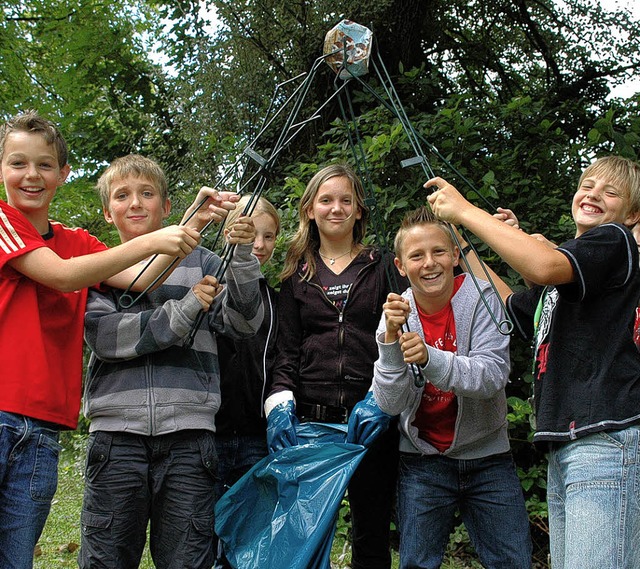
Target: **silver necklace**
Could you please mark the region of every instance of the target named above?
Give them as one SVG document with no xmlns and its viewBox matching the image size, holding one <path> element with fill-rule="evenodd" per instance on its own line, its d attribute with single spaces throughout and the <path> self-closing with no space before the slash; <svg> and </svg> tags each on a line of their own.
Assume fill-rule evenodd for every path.
<svg viewBox="0 0 640 569">
<path fill-rule="evenodd" d="M 318 250 L 319 255 L 323 258 L 329 260 L 330 265 L 334 265 L 336 260 L 341 258 L 351 253 L 352 249 L 348 250 L 350 251 L 345 252 L 345 253 L 335 257 L 330 257 L 323 254 Z"/>
</svg>

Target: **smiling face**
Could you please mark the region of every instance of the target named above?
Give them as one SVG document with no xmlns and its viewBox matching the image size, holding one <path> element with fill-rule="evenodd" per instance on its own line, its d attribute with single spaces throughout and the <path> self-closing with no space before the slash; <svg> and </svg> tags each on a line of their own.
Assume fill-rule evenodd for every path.
<svg viewBox="0 0 640 569">
<path fill-rule="evenodd" d="M 580 237 L 587 230 L 600 225 L 611 222 L 623 223 L 627 225 L 632 224 L 636 215 L 630 215 L 630 202 L 627 190 L 601 174 L 594 173 L 594 175 L 586 177 L 582 180 L 572 200 L 572 215 L 577 227 L 576 237 Z"/>
<path fill-rule="evenodd" d="M 362 213 L 355 200 L 354 191 L 350 180 L 343 176 L 334 176 L 321 184 L 311 206 L 307 211 L 309 219 L 314 220 L 318 228 L 321 241 L 329 240 L 337 244 L 342 242 L 351 244 L 353 240 L 353 229 L 357 219 L 361 219 Z"/>
<path fill-rule="evenodd" d="M 136 237 L 161 228 L 163 220 L 170 214 L 170 200 L 162 198 L 160 190 L 148 179 L 135 176 L 127 176 L 123 178 L 116 178 L 112 180 L 109 195 L 109 207 L 104 213 L 106 221 L 115 225 L 118 230 L 122 243 Z"/>
<path fill-rule="evenodd" d="M 423 224 L 414 226 L 407 230 L 403 237 L 400 256 L 395 259 L 395 263 L 401 274 L 409 279 L 416 302 L 428 314 L 432 314 L 442 309 L 449 301 L 453 293 L 454 283 L 454 267 L 458 265 L 458 253 L 451 243 L 451 239 L 440 226 L 433 224 Z"/>
<path fill-rule="evenodd" d="M 54 144 L 49 144 L 41 134 L 17 131 L 8 134 L 5 142 L 0 171 L 0 180 L 4 183 L 7 194 L 7 200 L 9 204 L 22 212 L 42 234 L 48 228 L 48 210 L 57 188 L 63 184 L 67 177 L 70 169 L 68 165 L 60 166 Z"/>
</svg>

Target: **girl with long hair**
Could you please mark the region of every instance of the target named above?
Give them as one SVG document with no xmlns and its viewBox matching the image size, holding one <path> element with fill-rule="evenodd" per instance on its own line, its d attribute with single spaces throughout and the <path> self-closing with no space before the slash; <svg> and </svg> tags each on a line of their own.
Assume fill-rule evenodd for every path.
<svg viewBox="0 0 640 569">
<path fill-rule="evenodd" d="M 392 255 L 364 243 L 369 214 L 361 181 L 348 165 L 334 164 L 320 170 L 309 182 L 299 204 L 299 227 L 291 242 L 284 265 L 278 308 L 280 325 L 277 343 L 277 360 L 274 368 L 272 390 L 265 404 L 268 420 L 268 441 L 271 451 L 296 444 L 295 424 L 299 421 L 350 423 L 358 416 L 358 405 L 366 398 L 371 384 L 377 352 L 375 333 L 390 286 L 389 269 L 397 274 Z M 389 535 L 397 462 L 398 434 L 393 426 L 372 443 L 354 439 L 370 448 L 347 488 L 351 511 L 353 544 L 352 569 L 390 569 Z M 386 427 L 390 418 L 381 413 L 380 419 Z"/>
</svg>

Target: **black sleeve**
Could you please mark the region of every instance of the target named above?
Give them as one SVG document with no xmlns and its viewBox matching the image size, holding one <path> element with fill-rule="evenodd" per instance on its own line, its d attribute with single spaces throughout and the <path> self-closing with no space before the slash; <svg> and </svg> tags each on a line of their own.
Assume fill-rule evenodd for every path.
<svg viewBox="0 0 640 569">
<path fill-rule="evenodd" d="M 293 294 L 292 279 L 299 278 L 296 274 L 283 281 L 279 294 L 277 306 L 278 330 L 276 343 L 275 358 L 272 375 L 271 393 L 288 390 L 294 392 L 298 378 L 301 353 L 302 326 L 299 308 Z"/>
<path fill-rule="evenodd" d="M 563 243 L 558 250 L 565 254 L 573 267 L 575 279 L 572 283 L 557 286 L 560 296 L 571 302 L 581 301 L 590 296 L 600 295 L 605 291 L 624 286 L 628 283 L 637 267 L 638 261 L 637 246 L 630 231 L 620 224 L 606 224 L 587 231 L 578 238 Z"/>
<path fill-rule="evenodd" d="M 514 324 L 514 332 L 517 332 L 524 340 L 532 340 L 534 332 L 534 317 L 540 298 L 545 287 L 537 286 L 532 288 L 512 294 L 508 297 L 506 305 L 508 313 Z"/>
</svg>

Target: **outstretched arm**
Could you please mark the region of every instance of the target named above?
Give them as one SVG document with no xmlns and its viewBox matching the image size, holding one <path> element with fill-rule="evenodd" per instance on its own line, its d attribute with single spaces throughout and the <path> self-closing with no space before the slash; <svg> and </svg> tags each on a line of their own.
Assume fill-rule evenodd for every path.
<svg viewBox="0 0 640 569">
<path fill-rule="evenodd" d="M 424 187 L 435 186 L 439 189 L 427 197 L 435 214 L 441 219 L 457 225 L 463 225 L 481 239 L 527 280 L 537 284 L 546 285 L 569 283 L 574 280 L 573 269 L 567 257 L 561 252 L 551 248 L 524 232 L 503 222 L 467 201 L 454 187 L 445 180 L 438 177 L 428 181 Z"/>
<path fill-rule="evenodd" d="M 8 261 L 13 268 L 33 280 L 51 288 L 65 292 L 77 290 L 103 282 L 118 288 L 126 288 L 139 273 L 142 267 L 136 264 L 157 253 L 161 255 L 154 261 L 154 270 L 145 271 L 144 275 L 137 283 L 135 290 L 142 290 L 151 283 L 158 274 L 176 258 L 184 258 L 198 244 L 200 237 L 197 231 L 184 227 L 170 226 L 138 237 L 111 249 L 91 254 L 64 259 L 47 247 L 41 247 Z"/>
<path fill-rule="evenodd" d="M 188 291 L 183 298 L 166 300 L 162 305 L 137 312 L 124 312 L 119 309 L 117 294 L 113 290 L 106 293 L 90 290 L 85 315 L 85 341 L 98 358 L 104 361 L 117 362 L 159 352 L 176 345 L 181 345 L 190 332 L 193 323 L 200 312 L 209 309 L 215 297 L 221 293 L 223 288 L 214 277 L 206 275 Z"/>
</svg>

